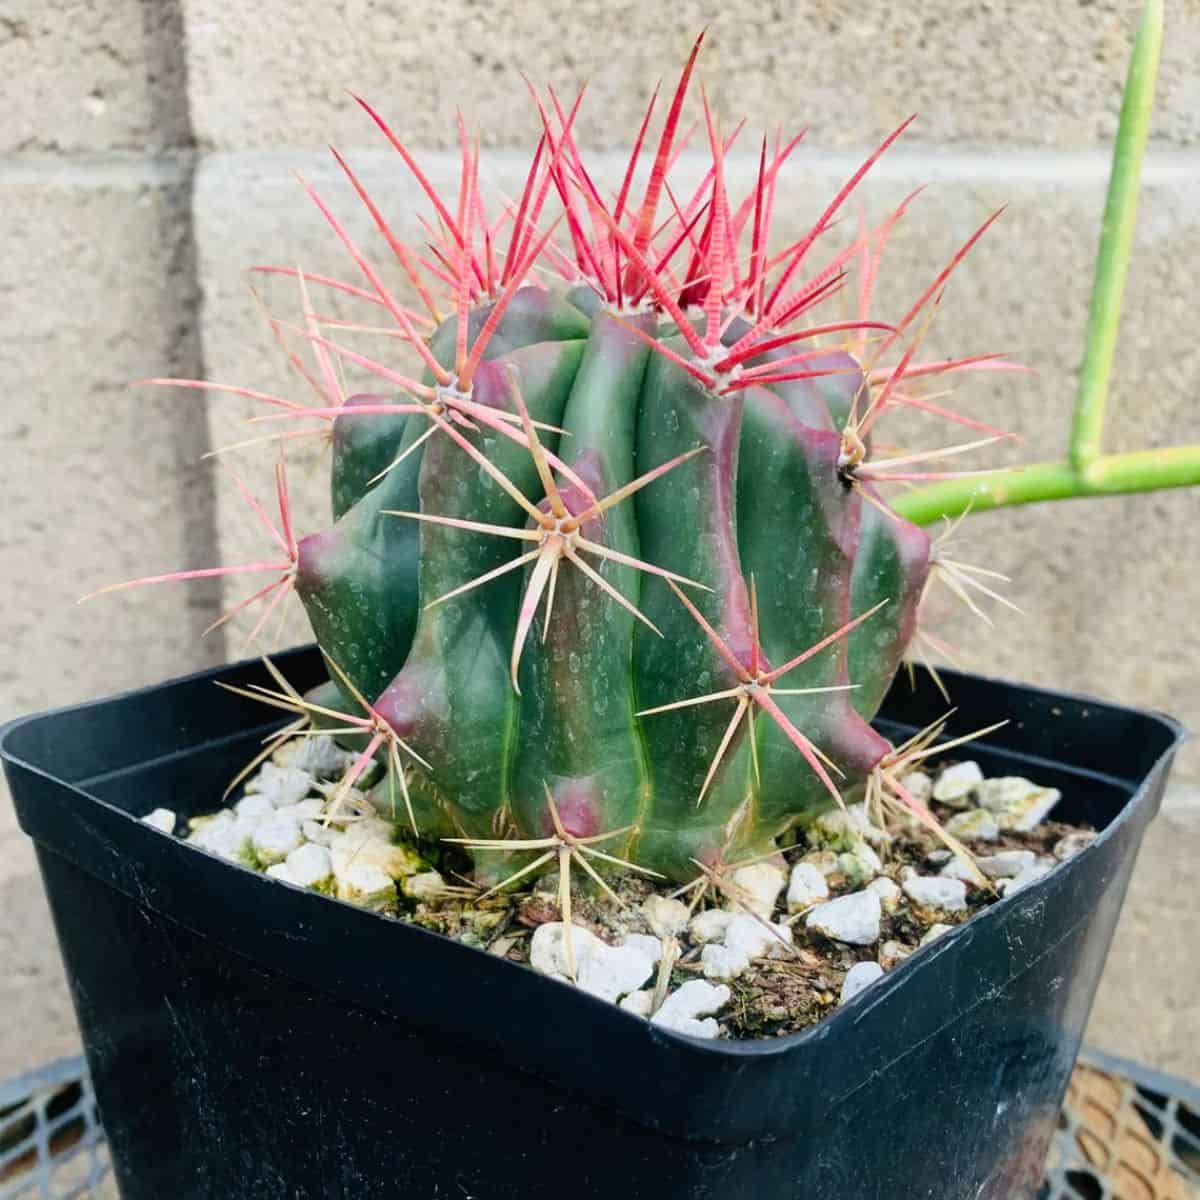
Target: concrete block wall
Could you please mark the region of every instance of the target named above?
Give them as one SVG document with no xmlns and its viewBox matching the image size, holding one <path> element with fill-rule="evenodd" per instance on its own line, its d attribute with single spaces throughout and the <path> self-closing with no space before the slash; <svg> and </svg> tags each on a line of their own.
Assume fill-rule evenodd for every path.
<svg viewBox="0 0 1200 1200">
<path fill-rule="evenodd" d="M 1122 75 L 1138 4 L 1129 1 L 934 3 L 902 10 L 878 0 L 750 5 L 585 3 L 554 12 L 508 0 L 487 7 L 457 0 L 410 14 L 401 6 L 345 0 L 306 11 L 271 0 L 247 8 L 203 0 L 122 0 L 38 7 L 29 17 L 0 21 L 0 66 L 23 94 L 0 150 L 0 236 L 22 253 L 0 255 L 0 294 L 16 294 L 27 336 L 0 344 L 5 400 L 7 512 L 24 516 L 0 537 L 19 638 L 38 652 L 13 657 L 0 701 L 11 712 L 161 677 L 234 651 L 238 641 L 196 642 L 219 600 L 212 589 L 147 591 L 76 610 L 73 596 L 116 577 L 256 554 L 262 545 L 228 490 L 193 465 L 202 452 L 261 433 L 243 422 L 254 411 L 232 398 L 126 391 L 129 378 L 168 371 L 277 390 L 292 387 L 249 292 L 245 267 L 267 261 L 344 274 L 344 257 L 291 174 L 312 178 L 364 245 L 381 247 L 323 148 L 331 140 L 348 154 L 403 235 L 417 235 L 418 192 L 344 89 L 351 86 L 379 105 L 437 180 L 452 179 L 455 105 L 483 138 L 486 184 L 512 195 L 536 126 L 516 66 L 564 91 L 590 79 L 578 132 L 612 179 L 654 79 L 673 75 L 695 29 L 711 27 L 702 70 L 725 117 L 812 127 L 780 194 L 780 237 L 799 229 L 886 131 L 915 109 L 923 114 L 913 134 L 873 174 L 864 196 L 876 216 L 920 181 L 932 184 L 897 235 L 880 295 L 880 312 L 895 311 L 995 205 L 1011 207 L 957 277 L 929 340 L 933 352 L 1003 349 L 1037 368 L 1036 376 L 974 381 L 959 392 L 963 408 L 1023 434 L 1019 455 L 1050 456 L 1064 446 Z M 1200 726 L 1200 637 L 1191 616 L 1200 601 L 1200 499 L 1181 493 L 1026 509 L 972 518 L 963 555 L 1009 573 L 1026 619 L 1000 615 L 991 633 L 948 610 L 948 632 L 978 669 L 1168 709 Z M 1168 0 L 1168 37 L 1108 432 L 1112 450 L 1200 438 L 1191 268 L 1200 253 L 1200 82 L 1200 2 Z M 1200 1077 L 1194 1037 L 1196 972 L 1181 972 L 1187 863 L 1200 855 L 1200 811 L 1193 793 L 1182 788 L 1143 857 L 1094 1028 L 1108 1047 Z M 0 815 L 0 885 L 31 912 L 13 954 L 20 978 L 7 986 L 32 1038 L 0 1028 L 0 1075 L 41 1060 L 72 1035 L 25 846 Z M 299 529 L 324 521 L 324 452 L 316 441 L 288 452 Z M 228 459 L 264 493 L 270 472 L 264 455 L 237 451 Z M 286 281 L 256 281 L 269 306 L 287 319 L 297 311 Z M 1166 1015 L 1143 1035 L 1123 1018 L 1131 998 Z M 40 553 L 38 510 L 53 508 L 57 521 L 41 520 L 61 553 Z M 744 184 L 753 172 L 749 138 L 729 169 Z M 1180 777 L 1200 779 L 1200 749 L 1181 758 Z M 303 620 L 292 619 L 283 639 L 303 637 Z M 75 403 L 103 416 L 77 421 Z"/>
</svg>

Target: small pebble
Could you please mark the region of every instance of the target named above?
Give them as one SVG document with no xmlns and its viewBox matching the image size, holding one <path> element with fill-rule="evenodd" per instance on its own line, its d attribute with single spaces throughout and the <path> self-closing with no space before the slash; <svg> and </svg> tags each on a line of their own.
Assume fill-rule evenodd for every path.
<svg viewBox="0 0 1200 1200">
<path fill-rule="evenodd" d="M 408 898 L 418 902 L 437 900 L 445 894 L 446 885 L 444 877 L 437 870 L 427 870 L 402 878 L 399 882 L 402 893 Z"/>
<path fill-rule="evenodd" d="M 968 806 L 968 798 L 977 785 L 983 782 L 984 776 L 977 762 L 970 760 L 947 767 L 942 770 L 932 788 L 932 799 L 954 807 L 964 808 Z"/>
<path fill-rule="evenodd" d="M 576 968 L 576 984 L 581 990 L 614 1003 L 622 996 L 639 989 L 653 973 L 655 965 L 645 953 L 633 946 L 610 946 L 586 929 L 572 925 L 570 933 Z M 565 941 L 565 925 L 561 922 L 548 922 L 539 926 L 533 935 L 530 951 L 530 965 L 539 972 L 570 983 L 570 969 Z"/>
<path fill-rule="evenodd" d="M 1002 777 L 986 781 L 978 790 L 978 798 L 981 806 L 994 812 L 1002 831 L 1030 832 L 1042 823 L 1062 797 L 1057 789 L 1041 787 L 1022 777 Z"/>
<path fill-rule="evenodd" d="M 936 923 L 928 929 L 921 939 L 919 945 L 921 947 L 927 946 L 945 934 L 950 932 L 956 927 L 942 923 Z"/>
<path fill-rule="evenodd" d="M 302 821 L 301 826 L 303 835 L 307 841 L 330 847 L 336 839 L 340 836 L 342 831 L 332 826 L 326 826 L 324 822 L 312 819 Z"/>
<path fill-rule="evenodd" d="M 329 879 L 332 874 L 332 858 L 327 848 L 311 843 L 306 843 L 291 851 L 285 860 L 287 869 L 295 883 L 303 887 L 312 887 Z"/>
<path fill-rule="evenodd" d="M 826 878 L 839 872 L 838 855 L 832 851 L 820 850 L 808 853 L 799 861 L 812 865 Z"/>
<path fill-rule="evenodd" d="M 174 832 L 177 819 L 175 811 L 164 808 L 156 808 L 141 818 L 142 822 L 162 832 L 170 834 Z"/>
<path fill-rule="evenodd" d="M 619 1008 L 638 1016 L 648 1018 L 650 1017 L 654 994 L 652 990 L 646 989 L 632 992 L 619 1001 Z"/>
<path fill-rule="evenodd" d="M 694 916 L 688 926 L 688 936 L 693 943 L 700 944 L 723 941 L 728 927 L 734 916 L 732 912 L 721 909 L 709 909 Z"/>
<path fill-rule="evenodd" d="M 650 1019 L 653 1024 L 692 1036 L 711 1039 L 720 1035 L 720 1026 L 709 1014 L 717 1013 L 731 998 L 730 988 L 719 985 L 715 986 L 702 980 L 690 980 L 669 994 L 658 1011 Z"/>
<path fill-rule="evenodd" d="M 911 955 L 911 950 L 895 940 L 889 940 L 882 945 L 879 954 L 880 964 L 885 971 L 890 971 L 905 959 Z"/>
<path fill-rule="evenodd" d="M 916 800 L 923 803 L 928 802 L 931 797 L 933 789 L 933 781 L 929 775 L 920 771 L 912 771 L 903 776 L 900 781 L 901 786 Z"/>
<path fill-rule="evenodd" d="M 843 984 L 839 1003 L 844 1005 L 865 990 L 884 975 L 884 969 L 877 962 L 865 961 L 856 964 L 847 972 Z"/>
<path fill-rule="evenodd" d="M 234 807 L 235 812 L 240 816 L 253 819 L 260 819 L 268 817 L 274 813 L 275 807 L 270 797 L 260 793 L 249 793 L 239 800 Z"/>
<path fill-rule="evenodd" d="M 654 934 L 663 939 L 677 936 L 687 927 L 689 919 L 689 908 L 680 900 L 652 894 L 642 905 L 643 911 Z"/>
<path fill-rule="evenodd" d="M 992 855 L 979 857 L 977 861 L 980 870 L 991 879 L 1014 878 L 1033 868 L 1037 861 L 1037 855 L 1031 850 L 1009 850 L 998 852 Z"/>
<path fill-rule="evenodd" d="M 1000 880 L 996 889 L 1005 897 L 1013 895 L 1046 876 L 1053 868 L 1053 863 L 1048 864 L 1040 861 L 1014 877 Z"/>
<path fill-rule="evenodd" d="M 730 911 L 749 910 L 768 921 L 772 916 L 779 896 L 787 882 L 787 876 L 782 868 L 770 862 L 760 862 L 736 869 L 729 874 L 728 882 L 737 897 L 727 897 L 723 906 Z"/>
<path fill-rule="evenodd" d="M 811 910 L 806 919 L 806 927 L 834 940 L 854 945 L 872 945 L 880 939 L 882 910 L 879 896 L 870 891 L 860 891 L 828 901 Z"/>
<path fill-rule="evenodd" d="M 624 947 L 631 947 L 636 949 L 647 956 L 653 964 L 657 965 L 663 954 L 663 943 L 658 937 L 637 933 L 630 933 L 625 935 L 620 944 Z"/>
<path fill-rule="evenodd" d="M 890 914 L 895 913 L 902 903 L 902 892 L 900 887 L 892 880 L 884 875 L 872 881 L 867 887 L 867 891 L 874 893 L 879 899 L 883 911 Z"/>
<path fill-rule="evenodd" d="M 265 875 L 269 878 L 290 884 L 296 885 L 297 881 L 293 876 L 286 862 L 280 862 L 267 867 Z"/>
<path fill-rule="evenodd" d="M 1064 836 L 1055 846 L 1053 850 L 1054 857 L 1060 861 L 1065 861 L 1073 857 L 1089 847 L 1096 840 L 1097 834 L 1093 832 L 1076 832 Z"/>
<path fill-rule="evenodd" d="M 290 853 L 302 844 L 302 836 L 299 823 L 289 818 L 272 815 L 255 828 L 251 839 L 254 852 L 260 862 L 266 865 L 272 865 L 285 860 Z"/>
<path fill-rule="evenodd" d="M 985 809 L 968 809 L 949 818 L 945 824 L 946 832 L 959 839 L 989 842 L 997 841 L 1000 834 L 1000 826 L 995 814 Z"/>
<path fill-rule="evenodd" d="M 904 891 L 913 902 L 924 907 L 950 912 L 961 912 L 967 909 L 965 884 L 960 880 L 951 878 L 914 875 L 906 879 L 902 886 Z"/>
<path fill-rule="evenodd" d="M 797 913 L 827 899 L 829 895 L 829 891 L 825 876 L 814 863 L 801 861 L 793 866 L 787 894 L 787 908 L 789 913 Z"/>
<path fill-rule="evenodd" d="M 258 793 L 267 796 L 276 807 L 297 803 L 308 795 L 313 785 L 313 778 L 308 772 L 295 767 L 281 767 L 269 762 L 264 764 L 259 773 L 246 782 L 245 789 L 246 794 Z"/>
<path fill-rule="evenodd" d="M 325 801 L 320 798 L 313 798 L 300 801 L 294 804 L 277 806 L 276 813 L 300 821 L 316 819 L 323 815 L 325 807 Z"/>
<path fill-rule="evenodd" d="M 396 902 L 395 880 L 375 862 L 366 861 L 361 863 L 351 862 L 339 869 L 335 858 L 336 893 L 339 898 L 362 907 L 373 909 L 391 908 Z"/>
<path fill-rule="evenodd" d="M 968 862 L 959 857 L 955 856 L 941 868 L 939 873 L 941 877 L 960 881 L 970 887 L 982 886 L 980 881 Z"/>
</svg>

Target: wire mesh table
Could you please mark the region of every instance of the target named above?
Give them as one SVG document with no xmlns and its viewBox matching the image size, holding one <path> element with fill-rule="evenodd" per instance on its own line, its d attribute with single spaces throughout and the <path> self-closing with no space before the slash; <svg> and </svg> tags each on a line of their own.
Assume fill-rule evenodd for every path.
<svg viewBox="0 0 1200 1200">
<path fill-rule="evenodd" d="M 1074 1073 L 1038 1200 L 1200 1200 L 1200 1089 L 1184 1081 L 1086 1049 Z M 0 1085 L 0 1200 L 119 1200 L 84 1059 L 69 1057 Z"/>
</svg>

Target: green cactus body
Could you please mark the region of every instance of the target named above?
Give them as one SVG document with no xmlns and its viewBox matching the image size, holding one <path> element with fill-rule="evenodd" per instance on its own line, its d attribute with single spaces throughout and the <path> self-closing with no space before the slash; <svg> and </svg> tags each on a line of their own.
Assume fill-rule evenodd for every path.
<svg viewBox="0 0 1200 1200">
<path fill-rule="evenodd" d="M 467 838 L 490 838 L 514 824 L 519 836 L 542 837 L 552 831 L 551 800 L 567 831 L 582 838 L 624 828 L 611 853 L 679 879 L 695 874 L 695 866 L 767 851 L 790 826 L 834 803 L 826 787 L 774 720 L 743 721 L 727 743 L 701 800 L 701 790 L 738 702 L 727 699 L 640 716 L 642 711 L 733 688 L 739 682 L 729 663 L 663 579 L 620 560 L 589 558 L 592 568 L 659 630 L 657 634 L 570 563 L 560 564 L 549 623 L 542 612 L 521 649 L 517 690 L 509 674 L 520 601 L 539 560 L 468 588 L 535 544 L 388 514 L 408 511 L 524 531 L 530 524 L 525 511 L 446 431 L 437 429 L 395 469 L 368 483 L 429 430 L 429 417 L 346 413 L 335 424 L 334 527 L 301 541 L 298 586 L 323 648 L 429 767 L 409 766 L 417 818 L 423 834 L 451 828 Z M 515 414 L 514 377 L 543 443 L 587 489 L 560 478 L 561 500 L 572 514 L 691 451 L 703 450 L 582 525 L 587 540 L 705 585 L 683 589 L 740 662 L 750 667 L 754 635 L 750 583 L 757 597 L 762 671 L 783 663 L 884 599 L 884 610 L 779 681 L 780 690 L 858 685 L 863 690 L 778 696 L 773 702 L 852 785 L 889 749 L 867 724 L 899 663 L 928 560 L 928 538 L 915 528 L 885 519 L 840 475 L 841 430 L 861 374 L 848 355 L 835 361 L 840 374 L 721 395 L 646 344 L 653 337 L 681 356 L 689 351 L 677 328 L 648 311 L 624 316 L 602 302 L 583 309 L 524 287 L 507 309 L 473 382 L 472 401 Z M 534 504 L 549 504 L 531 453 L 491 429 L 458 430 Z M 429 339 L 442 361 L 449 361 L 454 319 Z"/>
</svg>

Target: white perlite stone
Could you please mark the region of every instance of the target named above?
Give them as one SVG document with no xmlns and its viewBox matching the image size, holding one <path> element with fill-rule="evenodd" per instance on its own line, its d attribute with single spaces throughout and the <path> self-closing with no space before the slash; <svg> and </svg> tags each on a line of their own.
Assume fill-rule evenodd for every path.
<svg viewBox="0 0 1200 1200">
<path fill-rule="evenodd" d="M 934 877 L 915 875 L 906 879 L 902 885 L 905 893 L 916 904 L 948 912 L 966 911 L 966 885 L 960 880 L 942 876 Z"/>
<path fill-rule="evenodd" d="M 325 847 L 307 842 L 294 850 L 286 857 L 285 864 L 293 882 L 303 887 L 312 887 L 329 879 L 332 874 L 332 858 L 329 851 Z"/>
<path fill-rule="evenodd" d="M 1030 832 L 1044 820 L 1057 804 L 1062 795 L 1057 789 L 1041 787 L 1022 777 L 1003 777 L 987 781 L 979 787 L 977 794 L 981 806 L 995 813 L 1002 831 Z"/>
<path fill-rule="evenodd" d="M 223 810 L 196 828 L 187 840 L 192 844 L 233 862 L 243 862 L 251 852 L 252 825 L 227 810 Z"/>
<path fill-rule="evenodd" d="M 651 1018 L 651 1023 L 687 1035 L 711 1039 L 719 1036 L 720 1026 L 711 1016 L 729 1002 L 731 995 L 729 988 L 722 985 L 714 985 L 701 980 L 690 980 L 668 995 L 661 1007 Z"/>
<path fill-rule="evenodd" d="M 829 895 L 829 890 L 823 873 L 813 863 L 802 861 L 795 864 L 792 870 L 787 895 L 787 911 L 793 914 L 804 910 L 827 899 Z"/>
<path fill-rule="evenodd" d="M 959 839 L 992 842 L 998 840 L 1000 833 L 1000 826 L 995 814 L 985 809 L 970 809 L 956 814 L 948 819 L 945 825 L 946 832 Z"/>
<path fill-rule="evenodd" d="M 687 927 L 689 919 L 689 909 L 682 901 L 652 894 L 642 905 L 643 911 L 654 934 L 663 939 L 678 936 Z"/>
<path fill-rule="evenodd" d="M 247 781 L 245 788 L 247 794 L 257 793 L 268 797 L 274 806 L 279 807 L 297 803 L 307 796 L 313 785 L 313 778 L 308 772 L 295 767 L 281 767 L 269 762 L 264 764 L 259 773 Z"/>
<path fill-rule="evenodd" d="M 273 760 L 281 766 L 302 769 L 319 778 L 330 778 L 338 774 L 353 761 L 354 755 L 339 748 L 332 737 L 327 735 L 293 739 L 273 755 Z"/>
<path fill-rule="evenodd" d="M 972 759 L 943 769 L 932 787 L 932 799 L 956 807 L 967 807 L 967 796 L 985 779 L 978 764 Z"/>
<path fill-rule="evenodd" d="M 951 932 L 955 926 L 941 923 L 937 923 L 929 928 L 920 941 L 919 946 L 923 947 L 930 944 L 945 934 Z"/>
<path fill-rule="evenodd" d="M 275 811 L 275 807 L 269 796 L 258 793 L 250 793 L 238 801 L 234 807 L 235 812 L 242 817 L 261 820 L 272 815 Z"/>
<path fill-rule="evenodd" d="M 887 971 L 891 970 L 910 955 L 912 951 L 897 941 L 889 940 L 882 945 L 879 954 L 880 965 Z"/>
<path fill-rule="evenodd" d="M 619 1007 L 626 1011 L 638 1016 L 648 1018 L 650 1017 L 654 994 L 652 990 L 646 989 L 630 993 L 619 1002 Z"/>
<path fill-rule="evenodd" d="M 875 962 L 866 961 L 858 963 L 847 972 L 842 987 L 840 999 L 840 1004 L 845 1004 L 854 998 L 883 976 L 884 972 L 883 967 Z"/>
<path fill-rule="evenodd" d="M 301 827 L 303 835 L 307 841 L 330 847 L 336 839 L 340 836 L 342 831 L 331 826 L 326 826 L 323 822 L 313 819 L 302 821 Z"/>
<path fill-rule="evenodd" d="M 855 945 L 871 945 L 878 941 L 881 931 L 882 909 L 879 896 L 872 891 L 866 890 L 839 897 L 818 906 L 809 913 L 805 925 L 831 939 Z"/>
<path fill-rule="evenodd" d="M 788 880 L 785 871 L 774 863 L 762 862 L 736 869 L 729 874 L 728 883 L 733 888 L 737 898 L 729 897 L 724 904 L 725 909 L 736 912 L 748 909 L 768 921 L 772 917 L 777 900 Z"/>
<path fill-rule="evenodd" d="M 334 857 L 336 892 L 339 898 L 363 907 L 372 908 L 390 907 L 396 900 L 395 880 L 375 862 L 349 862 L 339 870 L 336 857 Z"/>
<path fill-rule="evenodd" d="M 141 818 L 142 822 L 162 832 L 170 834 L 174 832 L 177 817 L 174 811 L 164 808 L 157 808 Z"/>
<path fill-rule="evenodd" d="M 663 943 L 658 937 L 637 933 L 630 933 L 625 935 L 620 944 L 623 947 L 631 947 L 638 950 L 649 958 L 653 964 L 657 965 L 663 954 Z"/>
<path fill-rule="evenodd" d="M 883 911 L 890 914 L 896 912 L 902 901 L 902 892 L 899 886 L 892 880 L 886 877 L 879 877 L 868 885 L 866 890 L 876 895 L 879 899 Z"/>
<path fill-rule="evenodd" d="M 786 957 L 793 940 L 793 930 L 785 924 L 765 925 L 749 914 L 734 914 L 725 931 L 723 944 L 711 943 L 705 946 L 701 955 L 701 963 L 706 977 L 729 981 L 744 973 L 753 960 L 764 957 Z"/>
<path fill-rule="evenodd" d="M 1053 868 L 1054 864 L 1039 861 L 1013 878 L 1002 879 L 997 885 L 997 889 L 1002 896 L 1010 896 L 1020 891 L 1029 885 L 1044 877 Z"/>
<path fill-rule="evenodd" d="M 961 858 L 956 856 L 943 866 L 939 873 L 941 877 L 962 881 L 967 887 L 980 886 L 980 882 L 970 865 Z"/>
<path fill-rule="evenodd" d="M 1076 832 L 1064 836 L 1055 846 L 1053 850 L 1054 857 L 1060 861 L 1066 861 L 1086 849 L 1095 841 L 1097 834 L 1090 832 Z"/>
<path fill-rule="evenodd" d="M 297 884 L 297 880 L 293 876 L 286 862 L 282 862 L 271 865 L 265 871 L 266 876 L 273 879 L 290 884 Z"/>
<path fill-rule="evenodd" d="M 838 855 L 833 851 L 821 850 L 808 853 L 800 861 L 814 866 L 826 879 L 839 871 Z"/>
<path fill-rule="evenodd" d="M 302 844 L 302 837 L 299 822 L 293 819 L 275 814 L 265 820 L 255 828 L 252 838 L 252 846 L 255 854 L 261 863 L 271 865 L 284 861 L 290 853 Z"/>
<path fill-rule="evenodd" d="M 389 822 L 376 818 L 366 818 L 352 823 L 331 845 L 334 873 L 340 887 L 342 879 L 348 872 L 370 866 L 376 867 L 392 880 L 415 874 L 424 869 L 424 864 L 418 855 L 409 848 L 392 842 L 393 827 Z"/>
<path fill-rule="evenodd" d="M 735 914 L 726 910 L 711 909 L 700 913 L 693 917 L 688 926 L 689 939 L 694 943 L 699 944 L 722 941 Z"/>
<path fill-rule="evenodd" d="M 986 876 L 993 879 L 1014 878 L 1031 869 L 1037 862 L 1037 855 L 1031 850 L 1006 850 L 987 856 L 980 857 L 976 860 L 980 869 Z"/>
<path fill-rule="evenodd" d="M 444 893 L 446 886 L 443 876 L 435 870 L 428 870 L 401 879 L 400 884 L 402 892 L 411 899 L 418 901 L 425 901 L 437 898 Z"/>
<path fill-rule="evenodd" d="M 903 776 L 900 780 L 901 786 L 915 799 L 923 803 L 927 802 L 932 795 L 933 783 L 929 775 L 921 771 L 912 771 Z"/>
<path fill-rule="evenodd" d="M 295 804 L 276 807 L 277 815 L 285 816 L 300 822 L 307 820 L 320 818 L 323 814 L 325 807 L 325 801 L 320 798 L 304 799 Z"/>
<path fill-rule="evenodd" d="M 639 989 L 653 973 L 655 965 L 643 951 L 633 946 L 610 947 L 585 928 L 573 925 L 570 933 L 576 968 L 576 982 L 580 989 L 614 1003 L 622 996 Z M 530 966 L 541 973 L 565 982 L 571 982 L 565 940 L 566 930 L 562 922 L 549 922 L 539 926 L 533 936 L 530 952 Z"/>
</svg>

